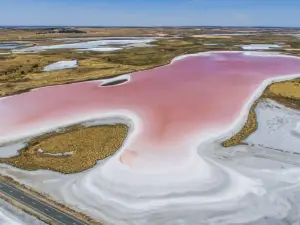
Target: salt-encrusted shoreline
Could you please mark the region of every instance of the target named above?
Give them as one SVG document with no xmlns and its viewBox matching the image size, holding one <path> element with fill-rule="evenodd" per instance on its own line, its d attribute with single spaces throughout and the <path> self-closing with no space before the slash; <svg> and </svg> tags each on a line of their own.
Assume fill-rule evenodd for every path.
<svg viewBox="0 0 300 225">
<path fill-rule="evenodd" d="M 11 136 L 1 137 L 3 142 L 10 140 L 32 136 L 61 127 L 92 120 L 118 117 L 114 122 L 113 118 L 109 123 L 118 122 L 123 118 L 128 121 L 132 131 L 120 150 L 111 158 L 84 172 L 72 175 L 64 175 L 48 171 L 26 172 L 4 165 L 0 166 L 1 172 L 41 192 L 47 193 L 60 202 L 70 205 L 96 219 L 112 224 L 122 221 L 126 224 L 146 225 L 151 224 L 195 224 L 202 222 L 209 224 L 217 224 L 244 223 L 257 220 L 268 216 L 277 217 L 286 215 L 289 207 L 280 197 L 278 191 L 269 190 L 268 183 L 258 177 L 253 177 L 236 170 L 232 167 L 202 156 L 201 151 L 211 147 L 209 143 L 221 138 L 228 137 L 242 127 L 247 118 L 248 113 L 252 105 L 270 83 L 299 77 L 300 74 L 292 74 L 266 79 L 249 98 L 247 102 L 243 107 L 238 118 L 233 122 L 231 126 L 221 130 L 220 126 L 200 133 L 194 132 L 189 139 L 190 145 L 187 146 L 185 162 L 169 168 L 167 164 L 163 169 L 155 168 L 151 171 L 136 170 L 121 162 L 120 158 L 126 147 L 131 143 L 142 128 L 142 122 L 140 117 L 131 110 L 117 111 L 110 110 L 104 113 L 92 112 L 82 114 L 59 121 L 50 121 L 38 129 L 34 127 L 24 133 L 15 131 Z M 202 53 L 174 58 L 172 63 L 187 57 L 203 55 L 207 56 L 214 53 Z M 274 199 L 278 200 L 278 205 L 274 208 Z"/>
</svg>

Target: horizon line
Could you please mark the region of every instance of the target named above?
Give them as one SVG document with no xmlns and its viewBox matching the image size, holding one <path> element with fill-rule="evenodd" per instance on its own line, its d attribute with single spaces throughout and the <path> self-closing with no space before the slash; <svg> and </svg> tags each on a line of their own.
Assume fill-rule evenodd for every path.
<svg viewBox="0 0 300 225">
<path fill-rule="evenodd" d="M 0 28 L 18 28 L 18 27 L 22 28 L 26 27 L 45 28 L 68 27 L 74 27 L 81 28 L 79 27 L 86 28 L 202 28 L 200 27 L 207 28 L 296 28 L 300 28 L 299 26 L 267 26 L 263 25 L 257 26 L 241 26 L 221 25 L 171 25 L 151 26 L 132 26 L 128 25 L 114 26 L 106 26 L 86 25 L 0 25 Z"/>
</svg>

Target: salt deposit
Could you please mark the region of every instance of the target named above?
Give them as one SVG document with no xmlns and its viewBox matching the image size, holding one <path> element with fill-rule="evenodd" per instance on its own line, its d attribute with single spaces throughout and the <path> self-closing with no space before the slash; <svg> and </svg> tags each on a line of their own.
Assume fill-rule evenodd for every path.
<svg viewBox="0 0 300 225">
<path fill-rule="evenodd" d="M 1 199 L 0 200 L 0 224 L 3 225 L 46 225 L 43 222 L 38 220 L 34 217 L 14 207 L 7 202 Z"/>
<path fill-rule="evenodd" d="M 23 141 L 24 142 L 11 143 L 5 144 L 7 145 L 0 146 L 0 157 L 4 158 L 8 158 L 19 154 L 19 150 L 25 147 L 26 145 L 27 144 Z"/>
<path fill-rule="evenodd" d="M 100 47 L 98 48 L 94 48 L 82 49 L 78 49 L 78 51 L 87 51 L 100 52 L 104 52 L 115 51 L 123 49 L 121 48 L 104 47 Z"/>
<path fill-rule="evenodd" d="M 47 71 L 46 72 L 59 70 L 66 69 L 76 68 L 78 66 L 77 64 L 77 60 L 74 60 L 70 61 L 61 61 L 54 63 L 51 64 L 44 67 L 43 71 Z"/>
<path fill-rule="evenodd" d="M 36 46 L 27 48 L 19 49 L 12 50 L 13 53 L 38 53 L 47 50 L 63 49 L 88 50 L 99 49 L 103 48 L 105 50 L 104 51 L 109 49 L 107 48 L 111 48 L 112 51 L 114 51 L 116 47 L 111 47 L 112 45 L 116 46 L 117 44 L 118 48 L 123 48 L 127 46 L 127 45 L 143 43 L 149 43 L 155 40 L 156 39 L 150 38 L 148 39 L 116 39 L 111 40 L 109 39 L 105 40 L 87 41 L 87 42 L 69 43 L 56 45 L 44 46 Z"/>
<path fill-rule="evenodd" d="M 250 44 L 248 45 L 240 45 L 241 48 L 245 50 L 265 50 L 277 48 L 279 48 L 282 46 L 275 44 Z"/>
<path fill-rule="evenodd" d="M 29 45 L 16 43 L 10 42 L 1 43 L 0 41 L 0 49 L 14 49 L 22 47 L 31 46 Z"/>
<path fill-rule="evenodd" d="M 299 150 L 300 142 L 300 112 L 296 110 L 292 110 L 274 102 L 269 100 L 264 101 L 259 103 L 255 111 L 256 111 L 258 123 L 259 125 L 257 130 L 251 135 L 246 139 L 246 143 L 254 145 L 258 145 L 277 150 L 285 151 L 293 153 L 300 153 L 300 148 Z"/>
</svg>

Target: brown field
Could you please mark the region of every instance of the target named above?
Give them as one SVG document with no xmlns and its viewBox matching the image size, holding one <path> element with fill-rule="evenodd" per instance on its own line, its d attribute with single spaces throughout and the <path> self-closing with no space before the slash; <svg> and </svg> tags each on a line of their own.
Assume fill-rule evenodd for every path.
<svg viewBox="0 0 300 225">
<path fill-rule="evenodd" d="M 47 33 L 45 29 L 34 28 L 30 29 L 0 29 L 0 41 L 8 41 L 40 40 L 45 40 L 55 38 L 78 37 L 130 37 L 134 36 L 136 37 L 147 36 L 151 37 L 156 36 L 181 36 L 185 37 L 200 34 L 211 33 L 211 29 L 203 29 L 199 30 L 192 28 L 178 28 L 174 27 L 164 28 L 87 28 L 81 27 L 83 28 L 73 28 L 87 33 Z"/>
<path fill-rule="evenodd" d="M 145 36 L 165 36 L 184 35 L 188 33 L 197 33 L 196 29 L 188 28 L 184 29 L 176 28 L 87 28 L 81 27 L 83 28 L 73 28 L 77 30 L 87 32 L 85 33 L 49 33 L 44 29 L 33 28 L 31 29 L 0 29 L 0 41 L 8 41 L 15 40 L 13 41 L 28 40 L 39 40 L 55 38 L 78 37 L 130 37 L 134 36 L 138 37 Z"/>
</svg>

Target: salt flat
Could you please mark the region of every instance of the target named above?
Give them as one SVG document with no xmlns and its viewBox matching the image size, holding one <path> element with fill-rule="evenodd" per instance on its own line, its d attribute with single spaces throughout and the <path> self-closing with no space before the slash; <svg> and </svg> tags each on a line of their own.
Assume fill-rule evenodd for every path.
<svg viewBox="0 0 300 225">
<path fill-rule="evenodd" d="M 94 47 L 96 48 L 81 49 L 76 49 L 79 51 L 86 51 L 101 52 L 107 52 L 121 50 L 122 48 L 105 47 L 96 47 L 98 48 Z"/>
<path fill-rule="evenodd" d="M 2 146 L 0 146 L 0 157 L 4 158 L 8 158 L 13 156 L 18 155 L 18 151 L 26 146 L 26 143 L 24 142 L 19 142 L 15 143 L 10 143 L 6 145 Z"/>
<path fill-rule="evenodd" d="M 245 140 L 249 144 L 262 146 L 276 150 L 289 152 L 292 153 L 300 153 L 300 112 L 297 110 L 293 110 L 285 107 L 275 102 L 268 100 L 259 103 L 255 111 L 256 111 L 258 123 L 259 124 L 258 129 Z"/>
<path fill-rule="evenodd" d="M 44 67 L 43 71 L 47 72 L 52 71 L 60 70 L 65 69 L 69 69 L 78 67 L 77 60 L 73 60 L 69 61 L 61 61 L 50 64 Z"/>
<path fill-rule="evenodd" d="M 13 53 L 37 53 L 48 50 L 63 49 L 68 49 L 85 50 L 89 50 L 93 51 L 93 49 L 98 48 L 97 52 L 102 50 L 100 49 L 103 48 L 103 51 L 107 51 L 109 46 L 114 45 L 118 45 L 119 48 L 123 48 L 127 46 L 128 45 L 144 43 L 149 43 L 155 40 L 155 38 L 149 38 L 147 39 L 112 39 L 98 40 L 82 42 L 53 45 L 45 46 L 37 46 L 26 48 L 12 50 Z M 111 51 L 116 50 L 114 49 L 110 49 Z"/>
<path fill-rule="evenodd" d="M 28 44 L 26 45 L 27 44 L 22 44 L 11 42 L 3 42 L 5 43 L 1 42 L 3 43 L 0 42 L 0 49 L 15 49 L 17 48 L 24 47 L 28 46 Z"/>
<path fill-rule="evenodd" d="M 40 221 L 34 217 L 26 213 L 21 210 L 16 208 L 10 204 L 5 201 L 1 199 L 0 200 L 0 206 L 1 204 L 0 211 L 0 224 L 3 225 L 44 225 L 46 224 L 41 221 Z"/>
<path fill-rule="evenodd" d="M 282 46 L 275 44 L 250 44 L 248 45 L 241 45 L 239 46 L 243 48 L 241 49 L 248 50 L 266 50 L 275 48 L 279 48 Z"/>
</svg>

